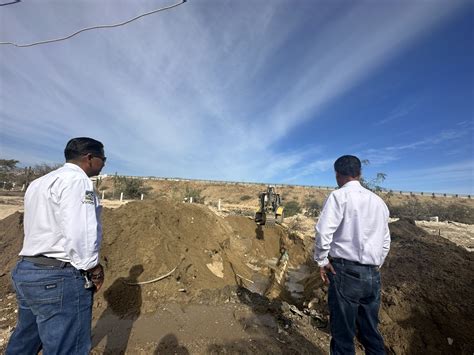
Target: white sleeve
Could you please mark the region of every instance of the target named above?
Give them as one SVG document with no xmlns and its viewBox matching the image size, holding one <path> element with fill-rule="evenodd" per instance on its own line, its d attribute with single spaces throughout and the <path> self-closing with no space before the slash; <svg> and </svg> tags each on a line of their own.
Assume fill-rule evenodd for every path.
<svg viewBox="0 0 474 355">
<path fill-rule="evenodd" d="M 389 211 L 387 207 L 385 206 L 386 213 L 387 215 L 385 223 L 385 229 L 383 241 L 382 261 L 381 265 L 379 266 L 381 267 L 390 249 L 390 245 L 391 241 L 390 231 L 388 226 L 389 218 Z"/>
<path fill-rule="evenodd" d="M 99 255 L 98 254 L 100 243 L 100 225 L 96 211 L 96 197 L 91 181 L 87 179 L 72 179 L 74 180 L 63 181 L 59 203 L 59 209 L 62 231 L 65 238 L 64 248 L 69 257 L 73 266 L 78 269 L 87 270 L 92 268 L 98 264 Z"/>
<path fill-rule="evenodd" d="M 335 233 L 343 219 L 343 206 L 335 197 L 334 193 L 331 193 L 325 203 L 318 222 L 315 228 L 316 232 L 314 254 L 314 259 L 321 268 L 329 263 L 328 256 L 330 248 L 330 245 L 333 239 L 333 234 Z"/>
</svg>

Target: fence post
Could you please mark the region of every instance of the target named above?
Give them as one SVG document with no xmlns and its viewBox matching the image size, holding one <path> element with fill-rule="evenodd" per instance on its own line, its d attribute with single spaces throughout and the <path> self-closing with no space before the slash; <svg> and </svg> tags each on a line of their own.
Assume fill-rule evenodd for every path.
<svg viewBox="0 0 474 355">
<path fill-rule="evenodd" d="M 105 196 L 105 191 L 102 191 L 102 200 L 104 200 Z"/>
<path fill-rule="evenodd" d="M 121 192 L 120 195 L 120 202 L 124 201 L 123 200 L 123 192 Z"/>
<path fill-rule="evenodd" d="M 143 200 L 144 196 L 143 192 L 141 195 L 141 200 Z"/>
<path fill-rule="evenodd" d="M 222 210 L 221 209 L 221 199 L 219 199 L 218 202 L 218 211 Z"/>
</svg>

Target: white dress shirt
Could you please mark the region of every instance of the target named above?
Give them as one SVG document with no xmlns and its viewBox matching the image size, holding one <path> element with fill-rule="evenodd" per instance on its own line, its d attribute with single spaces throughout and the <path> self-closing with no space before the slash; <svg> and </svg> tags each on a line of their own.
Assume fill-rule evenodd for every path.
<svg viewBox="0 0 474 355">
<path fill-rule="evenodd" d="M 316 239 L 314 253 L 314 259 L 321 268 L 329 263 L 328 256 L 354 261 L 364 264 L 382 266 L 390 247 L 390 234 L 388 226 L 389 210 L 381 198 L 361 185 L 358 181 L 350 181 L 339 189 L 332 192 L 325 203 L 316 227 Z"/>
<path fill-rule="evenodd" d="M 71 263 L 75 268 L 84 270 L 91 269 L 99 263 L 99 250 L 102 237 L 102 229 L 100 221 L 101 208 L 98 197 L 94 191 L 93 183 L 82 169 L 75 164 L 67 163 L 63 166 L 33 181 L 26 191 L 24 203 L 24 228 L 25 234 L 23 248 L 19 255 L 28 256 L 43 255 Z"/>
</svg>

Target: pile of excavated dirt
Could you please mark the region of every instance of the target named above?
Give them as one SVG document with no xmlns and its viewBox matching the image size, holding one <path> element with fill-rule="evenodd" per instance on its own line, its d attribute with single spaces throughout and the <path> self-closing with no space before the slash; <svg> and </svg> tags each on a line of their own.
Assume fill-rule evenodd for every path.
<svg viewBox="0 0 474 355">
<path fill-rule="evenodd" d="M 15 212 L 4 219 L 0 221 L 0 299 L 8 292 L 12 292 L 13 290 L 10 283 L 9 275 L 17 260 L 17 256 L 22 247 L 23 239 L 23 213 Z"/>
<path fill-rule="evenodd" d="M 141 312 L 154 312 L 156 303 L 163 299 L 172 300 L 189 300 L 199 296 L 202 290 L 220 289 L 227 285 L 255 284 L 259 280 L 252 280 L 255 274 L 267 274 L 267 279 L 271 272 L 265 261 L 279 257 L 280 244 L 284 243 L 285 235 L 281 227 L 262 229 L 261 235 L 256 237 L 257 229 L 252 219 L 235 216 L 223 218 L 216 215 L 203 205 L 176 203 L 164 200 L 133 202 L 115 210 L 106 210 L 103 219 L 104 236 L 101 255 L 107 272 L 107 281 L 103 287 L 108 288 L 113 280 L 120 278 L 129 283 L 146 282 L 167 274 L 175 269 L 173 273 L 165 279 L 147 284 Z M 123 287 L 123 294 L 119 292 L 108 296 L 120 299 L 126 298 L 130 287 Z M 102 304 L 100 297 L 97 303 Z"/>
<path fill-rule="evenodd" d="M 411 354 L 415 353 L 470 354 L 474 353 L 474 322 L 472 318 L 474 311 L 474 254 L 438 235 L 431 235 L 416 226 L 413 220 L 401 219 L 390 224 L 392 240 L 391 250 L 383 268 L 383 287 L 382 331 L 395 352 Z"/>
<path fill-rule="evenodd" d="M 311 260 L 313 240 L 304 234 L 302 220 L 291 226 L 257 227 L 251 218 L 240 216 L 219 216 L 204 205 L 177 203 L 166 200 L 132 202 L 113 210 L 103 209 L 104 236 L 101 257 L 106 270 L 106 283 L 96 296 L 94 308 L 93 354 L 185 353 L 283 353 L 322 354 L 328 352 L 327 301 L 327 287 L 322 285 L 316 265 Z M 438 354 L 449 353 L 474 353 L 473 319 L 474 307 L 472 298 L 474 270 L 473 254 L 447 240 L 423 231 L 411 220 L 403 219 L 390 224 L 393 246 L 382 269 L 383 287 L 382 293 L 381 328 L 389 353 L 401 354 L 422 353 Z M 3 348 L 16 319 L 16 305 L 9 282 L 9 271 L 15 263 L 23 239 L 22 214 L 17 212 L 0 222 L 0 352 Z M 296 233 L 299 224 L 303 232 Z"/>
</svg>

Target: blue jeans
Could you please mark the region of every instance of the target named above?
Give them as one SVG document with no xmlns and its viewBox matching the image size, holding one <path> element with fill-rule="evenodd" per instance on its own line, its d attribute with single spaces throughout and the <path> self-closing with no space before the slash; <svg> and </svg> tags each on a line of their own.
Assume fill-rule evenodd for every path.
<svg viewBox="0 0 474 355">
<path fill-rule="evenodd" d="M 70 265 L 64 268 L 38 265 L 24 260 L 18 262 L 12 273 L 12 278 L 16 293 L 18 308 L 18 315 L 17 324 L 8 344 L 6 351 L 7 355 L 23 355 L 37 354 L 41 348 L 44 355 L 59 354 L 89 354 L 91 346 L 91 330 L 93 291 L 84 287 L 84 279 L 80 272 Z"/>
<path fill-rule="evenodd" d="M 341 259 L 331 261 L 337 275 L 328 272 L 330 283 L 328 293 L 328 301 L 330 314 L 331 336 L 331 342 L 330 346 L 331 354 L 355 354 L 354 339 L 356 335 L 365 349 L 365 354 L 385 354 L 383 338 L 377 328 L 379 322 L 378 315 L 380 304 L 380 295 L 381 283 L 380 274 L 377 267 L 359 264 Z"/>
</svg>

